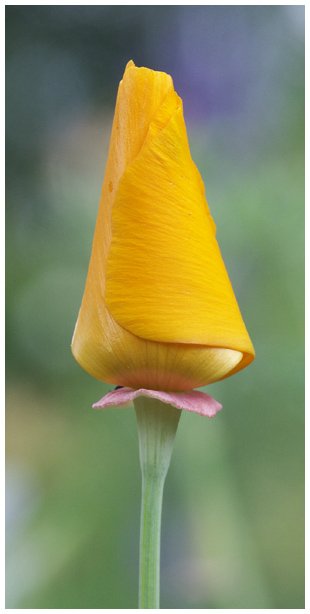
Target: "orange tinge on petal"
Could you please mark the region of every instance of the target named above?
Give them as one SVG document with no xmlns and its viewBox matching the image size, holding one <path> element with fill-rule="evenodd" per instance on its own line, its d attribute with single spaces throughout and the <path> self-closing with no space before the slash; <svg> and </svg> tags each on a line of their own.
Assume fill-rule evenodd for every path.
<svg viewBox="0 0 310 614">
<path fill-rule="evenodd" d="M 203 386 L 233 374 L 248 365 L 254 358 L 254 350 L 240 313 L 215 236 L 215 225 L 210 214 L 201 177 L 190 155 L 181 100 L 174 90 L 171 77 L 164 73 L 136 67 L 130 61 L 119 87 L 110 145 L 85 291 L 72 342 L 72 351 L 79 364 L 93 376 L 105 382 L 136 388 L 146 388 L 171 391 L 181 391 Z"/>
</svg>

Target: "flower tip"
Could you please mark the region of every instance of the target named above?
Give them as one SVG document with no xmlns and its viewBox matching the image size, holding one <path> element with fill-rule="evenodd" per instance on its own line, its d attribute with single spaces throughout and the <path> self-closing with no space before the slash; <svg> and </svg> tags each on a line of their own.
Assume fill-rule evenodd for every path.
<svg viewBox="0 0 310 614">
<path fill-rule="evenodd" d="M 135 65 L 133 61 L 134 60 L 129 60 L 126 66 L 125 70 L 125 72 L 128 68 L 135 67 Z"/>
</svg>

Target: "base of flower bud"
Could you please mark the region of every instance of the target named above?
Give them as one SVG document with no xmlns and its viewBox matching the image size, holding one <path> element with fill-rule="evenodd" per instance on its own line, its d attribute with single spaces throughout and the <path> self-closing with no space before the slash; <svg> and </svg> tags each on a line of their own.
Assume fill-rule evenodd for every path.
<svg viewBox="0 0 310 614">
<path fill-rule="evenodd" d="M 192 390 L 185 392 L 175 392 L 156 391 L 144 389 L 134 390 L 130 388 L 123 387 L 114 390 L 105 395 L 102 399 L 92 406 L 96 409 L 105 409 L 110 407 L 121 408 L 133 406 L 135 399 L 139 397 L 147 397 L 155 399 L 181 410 L 185 410 L 196 413 L 203 416 L 210 417 L 214 417 L 218 411 L 222 409 L 222 405 L 209 395 L 201 391 Z"/>
</svg>

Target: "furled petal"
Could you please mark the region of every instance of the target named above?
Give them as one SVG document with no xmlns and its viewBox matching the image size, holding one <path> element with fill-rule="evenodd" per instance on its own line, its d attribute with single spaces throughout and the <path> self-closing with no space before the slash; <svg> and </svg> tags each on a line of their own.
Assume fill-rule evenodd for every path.
<svg viewBox="0 0 310 614">
<path fill-rule="evenodd" d="M 252 352 L 252 345 L 245 327 L 219 250 L 205 197 L 201 190 L 198 171 L 191 159 L 183 116 L 182 107 L 178 106 L 165 127 L 152 139 L 147 139 L 139 154 L 126 169 L 120 181 L 114 204 L 112 216 L 113 236 L 107 264 L 107 279 L 105 299 L 109 311 L 118 323 L 139 337 L 164 342 L 176 342 L 198 344 L 232 349 L 242 352 Z"/>
<path fill-rule="evenodd" d="M 99 401 L 93 405 L 93 408 L 100 409 L 105 409 L 111 407 L 123 408 L 133 405 L 133 400 L 139 396 L 152 397 L 181 410 L 185 410 L 197 413 L 203 416 L 214 417 L 218 411 L 222 409 L 222 405 L 209 395 L 203 392 L 194 390 L 178 393 L 170 393 L 163 391 L 157 391 L 144 389 L 134 390 L 127 388 L 121 388 L 111 392 L 106 395 Z"/>
</svg>

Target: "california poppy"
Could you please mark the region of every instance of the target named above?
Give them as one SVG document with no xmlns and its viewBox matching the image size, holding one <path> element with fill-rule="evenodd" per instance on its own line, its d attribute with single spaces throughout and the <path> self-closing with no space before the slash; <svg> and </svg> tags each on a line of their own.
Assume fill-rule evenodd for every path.
<svg viewBox="0 0 310 614">
<path fill-rule="evenodd" d="M 175 91 L 171 77 L 165 73 L 137 67 L 129 61 L 119 87 L 108 157 L 85 290 L 72 342 L 73 355 L 84 369 L 99 380 L 136 389 L 142 388 L 166 391 L 184 391 L 203 386 L 232 375 L 246 366 L 254 359 L 254 350 L 241 315 L 215 236 L 216 229 L 206 201 L 203 182 L 190 154 L 181 100 Z"/>
</svg>

